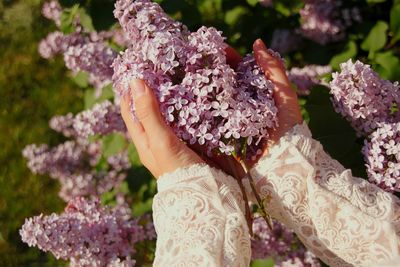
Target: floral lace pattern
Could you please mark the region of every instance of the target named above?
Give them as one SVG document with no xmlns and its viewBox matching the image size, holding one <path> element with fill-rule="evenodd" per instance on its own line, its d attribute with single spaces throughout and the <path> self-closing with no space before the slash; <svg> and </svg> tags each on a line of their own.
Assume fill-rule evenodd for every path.
<svg viewBox="0 0 400 267">
<path fill-rule="evenodd" d="M 158 181 L 159 193 L 155 196 L 153 204 L 153 214 L 156 231 L 158 236 L 156 255 L 154 266 L 249 266 L 251 255 L 249 232 L 244 215 L 244 204 L 238 184 L 233 178 L 220 171 L 211 168 L 207 165 L 198 164 L 161 176 Z"/>
<path fill-rule="evenodd" d="M 338 162 L 325 153 L 320 143 L 312 139 L 306 124 L 296 126 L 271 148 L 269 155 L 263 157 L 251 171 L 262 199 L 269 199 L 266 205 L 268 213 L 295 231 L 306 246 L 318 257 L 331 266 L 398 266 L 398 261 L 392 259 L 400 256 L 400 201 L 394 196 L 360 178 L 356 178 Z M 159 193 L 154 197 L 153 208 L 155 227 L 158 235 L 156 255 L 154 266 L 249 266 L 251 255 L 249 234 L 244 214 L 244 204 L 239 186 L 233 178 L 220 171 L 203 164 L 197 164 L 159 177 L 158 184 Z M 249 197 L 252 195 L 246 178 L 244 182 Z"/>
<path fill-rule="evenodd" d="M 256 186 L 263 198 L 271 197 L 267 207 L 268 212 L 274 217 L 293 229 L 306 246 L 318 257 L 331 266 L 366 266 L 387 261 L 400 255 L 400 202 L 396 197 L 388 193 L 360 178 L 353 177 L 351 173 L 325 153 L 320 143 L 312 139 L 306 124 L 295 127 L 272 148 L 269 154 L 262 159 L 251 171 L 256 181 Z"/>
</svg>

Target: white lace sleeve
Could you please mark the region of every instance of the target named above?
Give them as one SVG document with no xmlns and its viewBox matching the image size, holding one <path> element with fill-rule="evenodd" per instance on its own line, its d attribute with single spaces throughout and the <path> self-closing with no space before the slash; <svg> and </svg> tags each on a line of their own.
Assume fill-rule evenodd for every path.
<svg viewBox="0 0 400 267">
<path fill-rule="evenodd" d="M 244 215 L 244 203 L 242 199 L 241 192 L 236 180 L 222 172 L 212 168 L 205 165 L 195 165 L 164 175 L 158 179 L 158 194 L 154 197 L 153 208 L 153 215 L 155 227 L 157 234 L 157 245 L 154 266 L 249 266 L 251 255 L 250 239 L 248 229 Z"/>
<path fill-rule="evenodd" d="M 320 143 L 311 138 L 311 134 L 306 124 L 298 125 L 271 148 L 269 155 L 265 156 L 251 171 L 262 198 L 272 197 L 266 209 L 271 215 L 295 231 L 306 246 L 317 256 L 330 266 L 384 266 L 378 264 L 392 259 L 400 255 L 400 203 L 398 198 L 388 193 L 360 178 L 353 177 L 351 171 L 346 169 L 338 162 L 332 159 L 323 149 Z"/>
</svg>

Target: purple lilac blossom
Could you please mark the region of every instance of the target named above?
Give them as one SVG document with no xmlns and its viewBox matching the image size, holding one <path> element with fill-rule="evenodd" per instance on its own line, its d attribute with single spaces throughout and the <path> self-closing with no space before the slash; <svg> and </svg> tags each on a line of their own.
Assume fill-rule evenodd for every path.
<svg viewBox="0 0 400 267">
<path fill-rule="evenodd" d="M 332 101 L 336 111 L 344 116 L 352 125 L 356 130 L 359 136 L 364 136 L 368 135 L 377 128 L 379 123 L 386 122 L 394 122 L 399 121 L 399 112 L 394 112 L 393 107 L 400 104 L 400 87 L 398 82 L 393 83 L 387 80 L 381 79 L 377 73 L 372 70 L 370 66 L 357 61 L 354 64 L 350 58 L 347 62 L 340 64 L 341 71 L 332 74 L 333 79 L 330 83 L 332 97 Z"/>
<path fill-rule="evenodd" d="M 57 132 L 61 133 L 66 137 L 77 137 L 77 134 L 73 126 L 74 124 L 74 115 L 71 113 L 69 113 L 63 116 L 57 115 L 58 116 L 53 116 L 49 122 L 49 127 Z"/>
<path fill-rule="evenodd" d="M 120 108 L 109 101 L 104 102 L 99 104 L 95 104 L 91 109 L 84 111 L 76 115 L 73 122 L 73 126 L 75 131 L 77 135 L 83 138 L 86 138 L 92 135 L 105 135 L 116 132 L 126 132 L 126 128 L 120 113 Z"/>
<path fill-rule="evenodd" d="M 296 85 L 297 89 L 297 93 L 300 95 L 309 95 L 313 86 L 320 84 L 328 85 L 320 79 L 320 76 L 330 73 L 333 69 L 329 66 L 308 65 L 302 68 L 292 67 L 287 73 L 289 80 Z"/>
<path fill-rule="evenodd" d="M 271 258 L 275 261 L 275 266 L 280 266 L 319 267 L 320 265 L 316 257 L 309 251 L 308 251 L 297 237 L 294 232 L 276 221 L 273 222 L 273 230 L 270 230 L 265 220 L 261 217 L 256 217 L 253 222 L 253 231 L 254 235 L 251 240 L 252 255 L 252 259 L 260 259 Z"/>
<path fill-rule="evenodd" d="M 98 164 L 101 157 L 101 146 L 97 143 L 90 144 L 73 141 L 68 141 L 53 148 L 49 148 L 47 145 L 36 146 L 38 145 L 29 145 L 23 151 L 23 155 L 28 161 L 28 166 L 31 171 L 36 174 L 47 175 L 59 181 L 61 185 L 59 195 L 63 200 L 68 201 L 77 196 L 99 195 L 119 186 L 126 176 L 125 171 L 131 167 L 128 156 L 125 152 L 111 156 L 107 160 L 109 167 L 105 169 L 96 170 L 95 166 Z"/>
<path fill-rule="evenodd" d="M 61 133 L 67 137 L 71 137 L 79 141 L 85 141 L 89 136 L 98 135 L 105 135 L 117 132 L 126 133 L 126 128 L 121 116 L 119 107 L 107 100 L 101 103 L 97 103 L 90 109 L 81 112 L 74 116 L 71 112 L 63 116 L 54 116 L 50 121 L 50 127 L 54 130 Z"/>
<path fill-rule="evenodd" d="M 64 60 L 67 67 L 68 68 L 75 72 L 81 71 L 85 71 L 97 77 L 102 80 L 110 80 L 112 76 L 113 72 L 111 65 L 113 61 L 116 56 L 116 52 L 109 48 L 105 43 L 99 42 L 88 42 L 83 44 L 75 46 L 71 46 L 65 51 L 64 56 Z"/>
<path fill-rule="evenodd" d="M 365 144 L 362 150 L 365 158 L 369 180 L 385 190 L 391 192 L 395 191 L 400 192 L 400 122 L 395 123 L 382 123 L 377 130 L 372 133 L 369 138 L 365 140 Z"/>
<path fill-rule="evenodd" d="M 328 43 L 342 40 L 345 36 L 345 30 L 355 22 L 361 22 L 361 16 L 358 8 L 347 9 L 341 8 L 342 1 L 332 0 L 304 0 L 305 6 L 300 10 L 301 20 L 301 25 L 300 32 L 303 36 L 323 45 Z"/>
<path fill-rule="evenodd" d="M 70 260 L 71 266 L 134 266 L 135 262 L 131 257 L 135 252 L 134 245 L 146 239 L 146 232 L 142 225 L 139 224 L 137 219 L 133 219 L 117 209 L 111 209 L 106 207 L 102 207 L 98 199 L 87 200 L 78 197 L 71 200 L 63 213 L 59 215 L 53 214 L 46 216 L 42 214 L 32 218 L 26 219 L 20 233 L 22 240 L 30 246 L 36 246 L 41 250 L 52 253 L 58 259 Z"/>
<path fill-rule="evenodd" d="M 51 0 L 51 1 L 44 3 L 43 7 L 42 8 L 42 15 L 48 19 L 53 20 L 57 26 L 60 26 L 61 22 L 61 19 L 62 9 L 58 1 L 56 0 Z"/>
<path fill-rule="evenodd" d="M 63 33 L 56 31 L 51 33 L 39 43 L 38 51 L 41 56 L 46 59 L 53 58 L 54 56 L 63 52 L 65 37 Z"/>
<path fill-rule="evenodd" d="M 286 29 L 275 29 L 272 36 L 272 39 L 270 48 L 273 50 L 278 52 L 282 54 L 286 54 L 296 50 L 301 46 L 302 40 L 301 36 L 292 30 Z"/>
<path fill-rule="evenodd" d="M 148 0 L 131 1 L 127 0 L 118 0 L 115 6 L 114 14 L 119 21 L 123 29 L 132 41 L 128 49 L 121 54 L 114 62 L 114 73 L 113 78 L 114 88 L 119 96 L 125 95 L 129 90 L 129 82 L 134 78 L 144 79 L 150 87 L 154 89 L 160 103 L 160 108 L 167 122 L 180 138 L 192 144 L 196 143 L 207 146 L 209 153 L 218 149 L 222 153 L 231 154 L 245 140 L 250 147 L 249 154 L 254 153 L 260 142 L 268 137 L 267 129 L 277 126 L 276 115 L 277 110 L 274 103 L 272 95 L 274 85 L 265 77 L 252 56 L 247 56 L 239 66 L 236 73 L 227 63 L 225 51 L 226 45 L 220 32 L 213 28 L 202 27 L 195 32 L 189 32 L 186 27 L 179 22 L 174 21 L 166 15 L 159 5 Z"/>
</svg>

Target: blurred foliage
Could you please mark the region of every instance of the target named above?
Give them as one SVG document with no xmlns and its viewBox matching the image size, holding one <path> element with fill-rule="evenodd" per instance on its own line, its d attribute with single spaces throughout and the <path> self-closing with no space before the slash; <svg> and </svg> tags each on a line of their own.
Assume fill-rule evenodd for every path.
<svg viewBox="0 0 400 267">
<path fill-rule="evenodd" d="M 75 113 L 114 96 L 109 86 L 99 99 L 95 97 L 95 90 L 89 87 L 86 73 L 79 73 L 73 77 L 66 71 L 61 58 L 51 61 L 41 59 L 37 52 L 38 41 L 55 28 L 51 22 L 41 17 L 40 10 L 43 0 L 1 0 L 0 5 L 0 110 L 1 114 L 0 133 L 0 161 L 2 168 L 0 172 L 0 266 L 63 266 L 62 262 L 57 261 L 49 254 L 45 254 L 36 249 L 30 249 L 20 241 L 18 231 L 24 219 L 42 213 L 59 212 L 65 204 L 57 197 L 58 184 L 50 178 L 36 176 L 30 173 L 21 154 L 22 147 L 32 143 L 46 143 L 52 145 L 60 143 L 64 138 L 49 129 L 48 121 L 53 115 L 71 112 Z M 368 63 L 386 79 L 400 80 L 400 0 L 343 0 L 343 7 L 359 6 L 364 22 L 351 26 L 347 31 L 347 37 L 342 41 L 323 46 L 307 40 L 300 44 L 298 50 L 287 55 L 283 55 L 288 67 L 310 64 L 331 65 L 334 70 L 338 69 L 340 63 L 352 58 Z M 275 0 L 272 8 L 264 8 L 255 0 L 157 0 L 170 15 L 184 23 L 193 31 L 203 25 L 215 27 L 224 32 L 228 42 L 242 54 L 250 53 L 254 39 L 261 38 L 269 45 L 275 28 L 293 29 L 298 27 L 300 20 L 299 11 L 304 4 L 299 0 Z M 344 119 L 333 110 L 327 89 L 317 86 L 309 97 L 300 99 L 302 111 L 314 135 L 331 155 L 353 171 L 357 176 L 365 177 L 365 169 L 360 152 L 362 141 L 356 138 L 354 131 Z M 101 139 L 107 155 L 111 155 L 127 147 L 133 166 L 122 188 L 136 206 L 132 210 L 136 216 L 151 211 L 151 205 L 156 186 L 150 175 L 140 163 L 135 149 L 119 135 L 110 135 Z M 116 23 L 112 13 L 114 0 L 59 0 L 62 5 L 69 8 L 63 15 L 63 31 L 68 32 L 72 30 L 69 26 L 72 16 L 79 14 L 86 29 L 106 30 Z M 103 203 L 113 204 L 115 192 L 110 192 L 102 196 Z M 255 261 L 252 266 L 273 266 L 273 261 Z M 138 259 L 142 266 L 152 259 Z"/>
<path fill-rule="evenodd" d="M 27 145 L 33 143 L 46 143 L 54 145 L 62 141 L 62 137 L 50 129 L 47 122 L 54 114 L 64 114 L 70 111 L 76 112 L 83 108 L 83 93 L 70 80 L 61 58 L 51 62 L 41 59 L 37 52 L 38 42 L 50 31 L 54 29 L 48 21 L 40 15 L 41 1 L 33 0 L 22 1 L 6 1 L 0 2 L 0 63 L 0 131 L 0 241 L 0 266 L 62 266 L 61 262 L 56 263 L 53 257 L 34 248 L 28 248 L 20 239 L 18 231 L 25 218 L 42 213 L 56 212 L 63 209 L 64 204 L 58 197 L 58 184 L 53 179 L 33 175 L 26 167 L 26 161 L 22 158 L 21 150 Z"/>
</svg>

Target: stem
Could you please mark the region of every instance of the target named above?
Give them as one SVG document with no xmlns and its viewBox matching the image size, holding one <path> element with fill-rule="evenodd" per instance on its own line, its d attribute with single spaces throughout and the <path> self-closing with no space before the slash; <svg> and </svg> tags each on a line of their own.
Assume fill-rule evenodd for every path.
<svg viewBox="0 0 400 267">
<path fill-rule="evenodd" d="M 239 185 L 245 204 L 245 215 L 247 223 L 249 230 L 250 235 L 253 236 L 252 224 L 253 220 L 251 214 L 246 193 L 242 180 L 239 176 L 235 167 L 234 163 L 234 159 L 231 157 L 229 157 L 228 161 L 230 168 L 231 168 L 234 175 L 234 177 L 237 181 Z"/>
<path fill-rule="evenodd" d="M 256 199 L 259 206 L 259 211 L 266 222 L 268 226 L 271 231 L 273 230 L 272 221 L 271 217 L 267 213 L 265 210 L 264 200 L 267 200 L 265 199 L 263 200 L 258 193 L 255 186 L 254 180 L 249 170 L 249 168 L 245 161 L 241 159 L 239 161 L 248 176 L 251 189 Z"/>
</svg>

